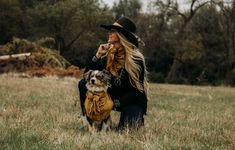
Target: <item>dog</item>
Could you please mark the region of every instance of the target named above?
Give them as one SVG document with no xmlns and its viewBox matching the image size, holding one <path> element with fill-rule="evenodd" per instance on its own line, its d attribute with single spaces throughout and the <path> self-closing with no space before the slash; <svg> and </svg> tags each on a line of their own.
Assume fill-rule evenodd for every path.
<svg viewBox="0 0 235 150">
<path fill-rule="evenodd" d="M 84 74 L 84 77 L 87 83 L 86 84 L 87 90 L 85 104 L 85 112 L 86 116 L 84 116 L 83 121 L 83 125 L 87 118 L 88 124 L 87 123 L 89 131 L 93 132 L 96 131 L 106 131 L 111 130 L 111 127 L 112 123 L 110 114 L 112 110 L 113 106 L 113 102 L 110 96 L 107 91 L 108 88 L 111 87 L 110 82 L 111 76 L 106 69 L 101 71 L 97 70 L 89 70 L 88 72 Z"/>
</svg>

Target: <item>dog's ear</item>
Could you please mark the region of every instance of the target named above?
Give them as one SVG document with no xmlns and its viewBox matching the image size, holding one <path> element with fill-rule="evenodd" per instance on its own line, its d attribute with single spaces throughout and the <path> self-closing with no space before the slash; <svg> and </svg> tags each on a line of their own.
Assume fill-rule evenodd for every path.
<svg viewBox="0 0 235 150">
<path fill-rule="evenodd" d="M 108 70 L 104 69 L 103 68 L 102 73 L 108 75 L 111 79 L 111 74 Z"/>
<path fill-rule="evenodd" d="M 109 71 L 108 72 L 105 68 L 104 70 L 103 68 L 102 73 L 106 74 L 110 74 Z"/>
<path fill-rule="evenodd" d="M 88 81 L 90 78 L 91 74 L 93 70 L 89 70 L 88 72 L 84 73 L 84 75 L 83 76 L 86 81 Z"/>
<path fill-rule="evenodd" d="M 102 72 L 103 76 L 107 79 L 105 80 L 110 80 L 111 78 L 111 73 L 105 69 L 103 69 Z"/>
<path fill-rule="evenodd" d="M 103 77 L 102 81 L 107 85 L 109 86 L 107 87 L 111 87 L 110 80 L 111 80 L 111 76 L 110 72 L 109 72 L 105 69 L 104 68 L 101 72 L 101 73 Z"/>
</svg>

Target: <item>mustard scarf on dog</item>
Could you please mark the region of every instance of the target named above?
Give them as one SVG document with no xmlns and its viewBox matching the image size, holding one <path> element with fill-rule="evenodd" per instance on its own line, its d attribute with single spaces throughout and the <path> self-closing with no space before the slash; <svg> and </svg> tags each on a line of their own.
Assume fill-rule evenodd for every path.
<svg viewBox="0 0 235 150">
<path fill-rule="evenodd" d="M 106 92 L 95 92 L 95 93 L 88 91 L 86 95 L 85 106 L 86 112 L 88 117 L 93 120 L 96 121 L 100 121 L 106 119 L 110 114 L 112 110 L 113 106 L 113 101 L 111 99 L 110 95 Z"/>
<path fill-rule="evenodd" d="M 118 77 L 119 75 L 118 71 L 122 68 L 124 68 L 125 64 L 125 50 L 123 46 L 122 46 L 118 48 L 115 48 L 115 47 L 111 49 L 108 53 L 107 57 L 106 70 L 108 70 L 113 76 Z"/>
</svg>

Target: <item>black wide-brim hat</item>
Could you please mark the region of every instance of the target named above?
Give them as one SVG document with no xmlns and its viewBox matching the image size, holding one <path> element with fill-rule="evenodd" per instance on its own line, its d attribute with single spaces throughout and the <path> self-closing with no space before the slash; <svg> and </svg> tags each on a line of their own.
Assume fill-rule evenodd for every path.
<svg viewBox="0 0 235 150">
<path fill-rule="evenodd" d="M 126 39 L 137 47 L 139 46 L 138 41 L 138 37 L 139 36 L 135 35 L 136 27 L 135 23 L 128 18 L 126 17 L 120 17 L 118 20 L 111 25 L 100 25 L 101 27 L 106 29 L 109 30 L 113 29 L 119 31 L 117 32 L 121 32 L 126 38 Z"/>
</svg>

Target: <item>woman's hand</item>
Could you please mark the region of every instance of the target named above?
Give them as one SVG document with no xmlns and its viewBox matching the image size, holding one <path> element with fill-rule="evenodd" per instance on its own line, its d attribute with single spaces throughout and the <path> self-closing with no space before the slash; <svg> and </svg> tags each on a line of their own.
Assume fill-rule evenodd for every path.
<svg viewBox="0 0 235 150">
<path fill-rule="evenodd" d="M 109 50 L 113 47 L 113 45 L 109 43 L 105 44 L 101 44 L 99 47 L 97 53 L 96 51 L 96 56 L 98 59 L 107 54 Z"/>
</svg>

